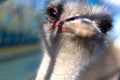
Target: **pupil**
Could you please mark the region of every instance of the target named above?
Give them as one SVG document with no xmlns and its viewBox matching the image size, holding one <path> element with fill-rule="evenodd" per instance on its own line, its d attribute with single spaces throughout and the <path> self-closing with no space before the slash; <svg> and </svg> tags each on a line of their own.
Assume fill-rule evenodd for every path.
<svg viewBox="0 0 120 80">
<path fill-rule="evenodd" d="M 57 15 L 55 11 L 53 10 L 52 9 L 49 13 L 50 16 L 56 18 L 56 14 Z"/>
<path fill-rule="evenodd" d="M 54 12 L 50 12 L 50 16 L 52 17 L 56 17 L 56 13 Z"/>
</svg>

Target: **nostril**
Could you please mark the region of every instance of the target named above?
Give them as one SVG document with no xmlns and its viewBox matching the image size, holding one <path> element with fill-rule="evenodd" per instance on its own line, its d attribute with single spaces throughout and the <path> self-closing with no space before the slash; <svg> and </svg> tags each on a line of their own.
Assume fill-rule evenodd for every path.
<svg viewBox="0 0 120 80">
<path fill-rule="evenodd" d="M 86 24 L 91 24 L 93 22 L 91 20 L 84 18 L 86 19 L 83 19 L 80 21 Z"/>
</svg>

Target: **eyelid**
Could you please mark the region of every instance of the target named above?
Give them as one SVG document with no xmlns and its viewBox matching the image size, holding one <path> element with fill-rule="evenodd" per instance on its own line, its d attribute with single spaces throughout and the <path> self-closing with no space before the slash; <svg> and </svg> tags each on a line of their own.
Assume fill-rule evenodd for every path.
<svg viewBox="0 0 120 80">
<path fill-rule="evenodd" d="M 55 10 L 53 11 L 58 12 L 57 8 L 55 8 L 49 7 L 47 10 L 47 12 L 51 10 Z"/>
</svg>

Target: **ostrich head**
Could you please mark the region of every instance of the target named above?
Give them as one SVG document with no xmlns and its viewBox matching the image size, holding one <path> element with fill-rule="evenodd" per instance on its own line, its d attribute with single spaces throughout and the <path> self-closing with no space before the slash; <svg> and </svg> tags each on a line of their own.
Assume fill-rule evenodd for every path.
<svg viewBox="0 0 120 80">
<path fill-rule="evenodd" d="M 102 35 L 105 35 L 112 27 L 112 18 L 110 13 L 107 8 L 99 6 L 93 6 L 86 3 L 84 2 L 86 1 L 79 0 L 73 1 L 75 0 L 53 0 L 48 4 L 47 9 L 48 20 L 52 26 L 49 26 L 53 28 L 51 29 L 57 31 L 56 35 L 57 33 L 58 35 L 62 33 L 63 33 L 63 35 L 67 33 L 69 33 L 75 36 L 84 37 L 94 37 L 98 38 Z"/>
</svg>

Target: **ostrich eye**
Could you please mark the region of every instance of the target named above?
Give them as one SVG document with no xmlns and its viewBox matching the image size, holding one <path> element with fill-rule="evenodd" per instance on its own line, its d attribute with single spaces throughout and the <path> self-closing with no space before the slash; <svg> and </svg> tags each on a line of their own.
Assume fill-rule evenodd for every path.
<svg viewBox="0 0 120 80">
<path fill-rule="evenodd" d="M 56 20 L 57 16 L 57 10 L 50 8 L 50 10 L 49 8 L 47 12 L 48 16 L 48 20 L 51 22 L 54 22 Z"/>
</svg>

